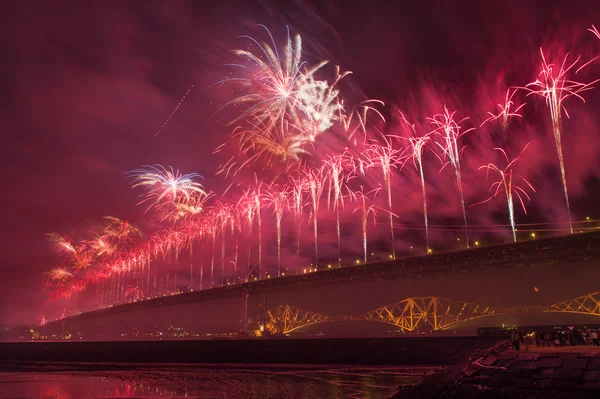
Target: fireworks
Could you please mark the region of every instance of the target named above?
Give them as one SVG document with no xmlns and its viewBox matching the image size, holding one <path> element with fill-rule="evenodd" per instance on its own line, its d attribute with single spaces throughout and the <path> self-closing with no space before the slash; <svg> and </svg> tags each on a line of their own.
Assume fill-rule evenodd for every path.
<svg viewBox="0 0 600 399">
<path fill-rule="evenodd" d="M 359 190 L 355 192 L 351 193 L 351 197 L 360 204 L 353 212 L 360 210 L 361 214 L 361 220 L 363 244 L 364 262 L 367 263 L 368 259 L 368 254 L 367 247 L 368 241 L 367 237 L 368 231 L 368 218 L 370 214 L 373 215 L 373 224 L 375 224 L 376 210 L 375 206 L 371 205 L 367 206 L 367 202 L 372 201 L 379 189 L 376 189 L 368 193 L 364 193 L 364 188 L 362 185 Z M 373 199 L 371 197 L 372 194 Z"/>
<path fill-rule="evenodd" d="M 435 126 L 434 132 L 442 138 L 443 143 L 435 143 L 443 150 L 443 155 L 448 161 L 442 168 L 451 163 L 455 173 L 455 179 L 460 199 L 463 216 L 467 246 L 469 248 L 469 241 L 466 212 L 462 182 L 462 178 L 460 164 L 460 157 L 465 147 L 459 147 L 459 139 L 467 133 L 475 129 L 474 128 L 468 129 L 461 132 L 462 128 L 460 125 L 470 118 L 465 118 L 459 121 L 454 120 L 456 112 L 450 113 L 446 107 L 444 107 L 444 113 L 436 115 L 428 120 Z"/>
<path fill-rule="evenodd" d="M 391 237 L 391 247 L 393 259 L 397 258 L 396 257 L 394 231 L 392 203 L 391 174 L 393 169 L 397 169 L 402 162 L 403 152 L 399 149 L 394 148 L 390 140 L 383 135 L 383 144 L 371 144 L 363 154 L 367 161 L 367 167 L 378 167 L 381 171 L 383 175 L 383 181 L 387 194 L 389 220 Z"/>
<path fill-rule="evenodd" d="M 144 295 L 141 289 L 137 286 L 129 285 L 127 289 L 124 294 L 124 298 L 129 298 L 136 302 L 142 299 L 143 299 Z"/>
<path fill-rule="evenodd" d="M 54 280 L 63 282 L 73 277 L 73 274 L 66 269 L 62 268 L 58 267 L 60 268 L 55 268 L 53 269 L 48 273 L 51 279 Z"/>
<path fill-rule="evenodd" d="M 529 91 L 528 95 L 536 94 L 546 99 L 546 103 L 550 111 L 555 141 L 558 157 L 568 218 L 569 228 L 570 232 L 573 233 L 565 169 L 563 156 L 562 139 L 562 112 L 568 117 L 570 117 L 563 103 L 570 97 L 574 96 L 585 102 L 581 94 L 586 91 L 593 89 L 593 85 L 600 80 L 596 80 L 586 83 L 575 81 L 568 78 L 570 72 L 576 67 L 580 60 L 579 56 L 572 63 L 568 63 L 569 53 L 565 56 L 560 66 L 548 62 L 541 47 L 540 52 L 542 60 L 542 68 L 537 79 L 524 87 L 525 89 Z M 578 68 L 575 73 L 579 72 L 597 58 L 597 57 Z"/>
<path fill-rule="evenodd" d="M 517 241 L 516 235 L 513 200 L 513 195 L 517 197 L 522 207 L 523 211 L 527 214 L 527 212 L 523 198 L 531 200 L 526 190 L 515 184 L 516 177 L 525 183 L 528 188 L 535 192 L 534 188 L 527 180 L 517 173 L 513 174 L 513 170 L 517 162 L 518 162 L 530 143 L 528 143 L 523 149 L 519 155 L 511 161 L 505 151 L 499 147 L 494 149 L 500 151 L 506 161 L 507 164 L 503 169 L 492 163 L 480 167 L 479 169 L 485 169 L 489 178 L 489 171 L 497 172 L 501 179 L 491 184 L 490 189 L 493 193 L 488 199 L 474 205 L 485 203 L 496 197 L 500 192 L 504 191 L 506 196 L 510 221 L 514 242 Z"/>
<path fill-rule="evenodd" d="M 505 100 L 503 104 L 497 104 L 501 111 L 497 114 L 493 114 L 492 112 L 488 112 L 489 117 L 481 123 L 480 128 L 489 121 L 501 119 L 504 134 L 506 135 L 508 128 L 509 117 L 523 117 L 519 112 L 525 105 L 525 103 L 519 105 L 516 109 L 512 110 L 510 109 L 516 104 L 511 100 L 517 91 L 508 89 L 506 93 Z"/>
<path fill-rule="evenodd" d="M 77 251 L 71 243 L 69 239 L 62 236 L 57 233 L 50 233 L 46 235 L 53 246 L 59 253 L 63 253 L 73 255 L 77 253 Z"/>
<path fill-rule="evenodd" d="M 307 153 L 306 145 L 313 143 L 318 135 L 328 130 L 343 114 L 343 104 L 338 97 L 339 92 L 335 87 L 338 82 L 351 72 L 341 73 L 337 66 L 332 84 L 316 78 L 315 73 L 328 63 L 322 60 L 310 68 L 302 58 L 302 41 L 300 36 L 296 35 L 292 38 L 288 29 L 286 43 L 281 52 L 269 30 L 265 26 L 261 25 L 270 37 L 271 43 L 262 43 L 248 36 L 243 36 L 259 49 L 256 53 L 248 50 L 234 50 L 239 62 L 228 65 L 240 71 L 248 71 L 244 76 L 226 79 L 216 83 L 234 82 L 242 86 L 245 93 L 225 105 L 247 106 L 231 124 L 242 124 L 234 130 L 233 137 L 239 140 L 239 152 L 249 158 L 240 164 L 233 157 L 221 167 L 221 172 L 239 171 L 245 166 L 262 159 L 267 166 L 276 160 L 281 162 L 298 161 L 303 154 Z"/>
<path fill-rule="evenodd" d="M 409 158 L 412 159 L 415 167 L 419 173 L 421 183 L 423 202 L 423 207 L 424 221 L 426 236 L 426 253 L 429 253 L 429 236 L 428 225 L 427 202 L 425 181 L 423 169 L 423 152 L 427 144 L 431 139 L 429 135 L 418 137 L 417 138 L 414 124 L 410 124 L 404 115 L 400 111 L 401 120 L 405 122 L 410 128 L 414 136 L 409 138 L 408 139 L 411 145 L 411 154 Z"/>
<path fill-rule="evenodd" d="M 288 208 L 290 199 L 289 198 L 289 192 L 286 187 L 281 187 L 273 184 L 267 191 L 265 195 L 267 200 L 267 204 L 273 208 L 273 212 L 275 216 L 276 224 L 277 246 L 277 276 L 281 277 L 281 223 L 284 211 Z"/>
<path fill-rule="evenodd" d="M 335 156 L 329 156 L 323 163 L 321 172 L 325 177 L 328 184 L 327 200 L 328 208 L 332 208 L 336 214 L 336 229 L 338 244 L 338 266 L 341 267 L 341 239 L 340 216 L 340 207 L 343 207 L 344 203 L 344 198 L 342 194 L 342 190 L 344 182 L 344 177 L 343 175 L 345 159 L 343 155 L 337 155 Z"/>
<path fill-rule="evenodd" d="M 283 276 L 287 232 L 296 253 L 296 268 L 308 260 L 302 258 L 302 247 L 314 247 L 314 263 L 316 271 L 328 252 L 333 261 L 335 243 L 326 249 L 324 234 L 336 234 L 338 267 L 342 266 L 343 254 L 361 241 L 363 262 L 369 262 L 369 244 L 372 251 L 381 246 L 381 237 L 374 237 L 376 231 L 388 235 L 391 258 L 396 258 L 396 247 L 402 239 L 396 236 L 395 212 L 413 206 L 397 190 L 406 188 L 399 171 L 411 160 L 420 181 L 424 227 L 427 254 L 430 249 L 431 212 L 436 210 L 426 200 L 430 181 L 424 177 L 429 166 L 427 149 L 453 169 L 453 179 L 459 194 L 467 244 L 469 240 L 461 160 L 464 146 L 461 140 L 471 129 L 445 106 L 443 112 L 427 119 L 432 131 L 417 134 L 415 126 L 401 113 L 401 120 L 410 130 L 410 136 L 399 137 L 383 134 L 371 125 L 372 120 L 385 123 L 379 100 L 366 100 L 353 107 L 346 105 L 338 84 L 350 74 L 336 67 L 329 80 L 321 76 L 327 61 L 316 62 L 313 67 L 302 59 L 302 42 L 299 36 L 288 35 L 283 47 L 279 48 L 267 30 L 271 43 L 261 43 L 249 37 L 250 47 L 235 52 L 238 58 L 232 66 L 243 75 L 224 80 L 241 85 L 238 96 L 228 103 L 239 109 L 228 143 L 234 143 L 236 148 L 216 174 L 229 180 L 221 196 L 205 189 L 196 173 L 182 174 L 176 169 L 159 165 L 145 166 L 127 173 L 132 187 L 142 189 L 139 204 L 154 215 L 147 237 L 130 221 L 111 216 L 104 217 L 105 228 L 95 228 L 82 241 L 52 233 L 47 236 L 58 255 L 58 266 L 46 273 L 44 286 L 54 298 L 88 298 L 93 295 L 85 290 L 91 284 L 97 285 L 96 300 L 102 307 L 178 292 L 182 267 L 189 268 L 189 289 L 206 288 L 204 268 L 210 262 L 210 287 L 221 286 L 272 277 L 275 267 L 275 247 L 277 277 Z M 500 176 L 490 187 L 490 197 L 478 204 L 485 203 L 505 192 L 513 237 L 516 241 L 514 200 L 524 209 L 534 187 L 514 170 L 527 147 L 515 159 L 509 160 L 508 129 L 512 117 L 522 118 L 523 105 L 516 100 L 516 90 L 508 89 L 496 112 L 488 112 L 481 126 L 496 120 L 501 124 L 507 150 L 499 149 L 506 164 L 487 163 L 479 168 Z M 581 94 L 598 82 L 580 83 L 569 79 L 590 64 L 568 63 L 568 55 L 560 66 L 547 63 L 542 51 L 542 71 L 535 81 L 525 86 L 528 95 L 537 94 L 545 98 L 550 109 L 568 212 L 569 206 L 561 144 L 561 117 L 566 99 L 574 95 L 582 100 Z M 360 237 L 351 230 L 355 212 L 360 214 Z M 378 211 L 386 212 L 383 225 L 376 225 Z M 158 132 L 164 128 L 184 100 L 185 95 Z M 380 204 L 375 201 L 380 189 L 386 193 Z M 251 185 L 244 185 L 244 178 L 254 173 Z M 302 242 L 302 229 L 313 230 Z M 593 26 L 590 31 L 600 39 L 599 31 Z M 349 240 L 342 245 L 342 232 L 347 234 Z M 237 270 L 245 261 L 248 268 L 242 272 Z M 231 150 L 225 144 L 216 151 Z M 262 213 L 267 207 L 270 211 L 264 219 Z M 326 201 L 327 211 L 319 212 Z M 329 137 L 318 137 L 329 130 Z M 439 147 L 441 154 L 436 154 L 433 147 Z"/>
<path fill-rule="evenodd" d="M 162 210 L 173 204 L 188 203 L 193 199 L 194 195 L 206 196 L 207 194 L 202 185 L 192 179 L 201 177 L 198 173 L 184 174 L 180 174 L 179 171 L 175 171 L 172 167 L 166 168 L 160 165 L 154 165 L 152 166 L 146 166 L 129 172 L 129 176 L 133 178 L 132 185 L 133 188 L 142 187 L 145 191 L 139 204 L 147 204 L 147 211 L 151 209 Z"/>
</svg>

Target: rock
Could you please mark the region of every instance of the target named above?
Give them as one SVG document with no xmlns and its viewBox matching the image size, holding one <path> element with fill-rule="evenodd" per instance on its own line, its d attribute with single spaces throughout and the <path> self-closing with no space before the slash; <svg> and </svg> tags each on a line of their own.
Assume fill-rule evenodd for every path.
<svg viewBox="0 0 600 399">
<path fill-rule="evenodd" d="M 555 358 L 547 357 L 549 358 L 544 357 L 539 359 L 537 365 L 538 363 L 538 367 L 543 368 L 556 368 L 561 367 L 564 360 L 564 359 L 556 357 Z"/>
<path fill-rule="evenodd" d="M 581 369 L 585 369 L 588 363 L 588 358 L 581 358 L 577 357 L 579 358 L 569 358 L 565 359 L 563 364 L 562 367 L 569 368 Z"/>
<path fill-rule="evenodd" d="M 570 368 L 562 367 L 557 369 L 554 375 L 553 379 L 560 380 L 564 380 L 574 382 L 578 382 L 581 377 L 582 373 L 582 369 Z"/>
</svg>

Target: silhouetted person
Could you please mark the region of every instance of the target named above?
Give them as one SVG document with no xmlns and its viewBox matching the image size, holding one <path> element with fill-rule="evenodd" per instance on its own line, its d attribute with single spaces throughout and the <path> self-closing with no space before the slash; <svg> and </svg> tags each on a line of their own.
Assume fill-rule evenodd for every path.
<svg viewBox="0 0 600 399">
<path fill-rule="evenodd" d="M 512 335 L 511 338 L 513 349 L 517 351 L 520 351 L 520 347 L 521 343 L 520 337 L 516 330 L 514 330 Z"/>
</svg>

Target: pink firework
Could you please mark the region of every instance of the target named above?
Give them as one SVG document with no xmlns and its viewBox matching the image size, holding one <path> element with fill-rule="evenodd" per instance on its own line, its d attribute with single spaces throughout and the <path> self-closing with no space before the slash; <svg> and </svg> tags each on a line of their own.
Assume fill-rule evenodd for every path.
<svg viewBox="0 0 600 399">
<path fill-rule="evenodd" d="M 367 249 L 368 245 L 368 219 L 369 215 L 373 215 L 373 224 L 375 224 L 376 213 L 376 207 L 372 203 L 376 195 L 380 188 L 371 191 L 366 193 L 364 192 L 364 188 L 361 184 L 359 191 L 351 192 L 350 196 L 354 201 L 359 203 L 359 206 L 354 209 L 353 213 L 360 210 L 361 216 L 362 236 L 363 242 L 364 264 L 368 262 L 368 253 Z M 367 204 L 371 202 L 371 206 Z"/>
<path fill-rule="evenodd" d="M 324 178 L 322 171 L 319 169 L 310 169 L 305 172 L 304 185 L 304 189 L 308 192 L 308 196 L 310 200 L 313 225 L 314 238 L 315 260 L 315 269 L 318 270 L 318 216 L 320 201 L 323 192 L 324 186 L 323 182 Z"/>
<path fill-rule="evenodd" d="M 340 216 L 340 208 L 344 206 L 344 197 L 342 192 L 347 178 L 344 174 L 345 164 L 345 157 L 342 155 L 336 155 L 334 156 L 328 156 L 326 160 L 324 161 L 321 170 L 327 184 L 327 200 L 328 208 L 334 211 L 336 215 L 336 228 L 338 243 L 338 267 L 341 267 L 341 239 Z"/>
<path fill-rule="evenodd" d="M 506 196 L 510 222 L 512 231 L 514 243 L 517 241 L 516 234 L 514 213 L 513 196 L 516 196 L 520 203 L 525 214 L 527 214 L 524 199 L 531 200 L 525 189 L 515 184 L 515 180 L 518 178 L 530 189 L 535 192 L 533 186 L 523 177 L 517 173 L 513 173 L 515 165 L 521 158 L 530 143 L 528 143 L 523 149 L 519 155 L 511 161 L 505 151 L 500 148 L 494 148 L 502 153 L 507 165 L 503 168 L 491 163 L 480 167 L 479 169 L 485 169 L 487 174 L 486 178 L 489 177 L 490 171 L 498 173 L 501 179 L 493 183 L 490 187 L 492 194 L 489 198 L 472 206 L 485 203 L 496 197 L 503 190 Z"/>
<path fill-rule="evenodd" d="M 461 125 L 465 121 L 470 118 L 464 118 L 458 121 L 455 120 L 456 111 L 451 113 L 444 106 L 444 113 L 435 115 L 428 120 L 436 127 L 433 132 L 442 138 L 442 143 L 435 143 L 443 150 L 443 155 L 447 160 L 442 169 L 448 164 L 452 165 L 455 175 L 455 179 L 460 199 L 463 216 L 467 246 L 469 247 L 468 229 L 462 182 L 462 178 L 460 162 L 460 157 L 465 147 L 459 147 L 459 142 L 460 138 L 470 131 L 474 130 L 474 128 L 467 129 L 463 131 Z"/>
<path fill-rule="evenodd" d="M 408 122 L 405 116 L 400 112 L 401 120 L 411 129 L 413 136 L 408 138 L 410 145 L 411 153 L 405 160 L 412 159 L 414 165 L 419 174 L 421 183 L 423 203 L 424 222 L 426 235 L 426 253 L 429 254 L 429 245 L 428 222 L 427 202 L 425 181 L 423 167 L 423 153 L 428 144 L 431 140 L 430 133 L 420 137 L 416 135 L 415 125 Z"/>
<path fill-rule="evenodd" d="M 395 148 L 389 138 L 383 136 L 383 144 L 372 144 L 364 151 L 363 155 L 367 163 L 367 168 L 371 167 L 375 167 L 381 170 L 383 177 L 383 184 L 387 193 L 387 198 L 391 240 L 392 259 L 396 259 L 393 217 L 391 179 L 393 170 L 398 168 L 401 164 L 403 159 L 403 153 L 402 149 Z"/>
<path fill-rule="evenodd" d="M 528 95 L 536 94 L 544 98 L 549 109 L 552 122 L 555 141 L 558 156 L 562 182 L 568 217 L 569 229 L 572 234 L 573 232 L 565 169 L 563 156 L 562 139 L 562 112 L 569 118 L 567 110 L 564 105 L 564 101 L 571 97 L 575 97 L 585 102 L 585 100 L 582 96 L 583 92 L 593 89 L 593 85 L 599 81 L 598 79 L 588 83 L 576 81 L 570 78 L 571 71 L 576 67 L 580 60 L 578 56 L 572 63 L 568 63 L 569 53 L 565 56 L 560 66 L 550 63 L 548 63 L 541 47 L 540 52 L 542 60 L 541 70 L 536 80 L 526 85 L 524 89 L 529 91 Z M 574 73 L 577 73 L 599 57 L 596 57 L 577 68 Z"/>
<path fill-rule="evenodd" d="M 515 105 L 513 101 L 514 94 L 518 91 L 515 89 L 507 89 L 505 99 L 503 104 L 497 104 L 501 111 L 497 114 L 490 112 L 488 112 L 489 117 L 481 123 L 480 128 L 486 123 L 490 121 L 501 120 L 504 134 L 506 134 L 508 127 L 509 118 L 513 117 L 517 117 L 521 118 L 522 116 L 519 112 L 526 104 L 524 103 L 520 105 L 513 109 Z"/>
<path fill-rule="evenodd" d="M 287 187 L 273 184 L 269 187 L 265 193 L 266 205 L 273 208 L 273 212 L 275 216 L 277 241 L 277 276 L 281 277 L 281 223 L 284 211 L 289 207 L 290 199 L 290 193 Z"/>
<path fill-rule="evenodd" d="M 144 295 L 142 290 L 137 286 L 129 285 L 127 289 L 124 294 L 124 298 L 129 298 L 136 302 L 144 298 Z"/>
</svg>

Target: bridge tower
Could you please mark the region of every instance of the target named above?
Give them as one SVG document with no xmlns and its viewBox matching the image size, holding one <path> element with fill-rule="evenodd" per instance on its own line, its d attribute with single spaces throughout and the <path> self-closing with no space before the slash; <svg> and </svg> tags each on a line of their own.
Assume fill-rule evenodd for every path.
<svg viewBox="0 0 600 399">
<path fill-rule="evenodd" d="M 266 293 L 265 288 L 251 289 L 247 286 L 245 286 L 242 291 L 241 304 L 241 317 L 240 321 L 241 325 L 241 329 L 243 333 L 249 336 L 262 336 L 268 333 L 265 327 L 266 325 L 266 315 L 267 311 L 266 302 Z"/>
</svg>

